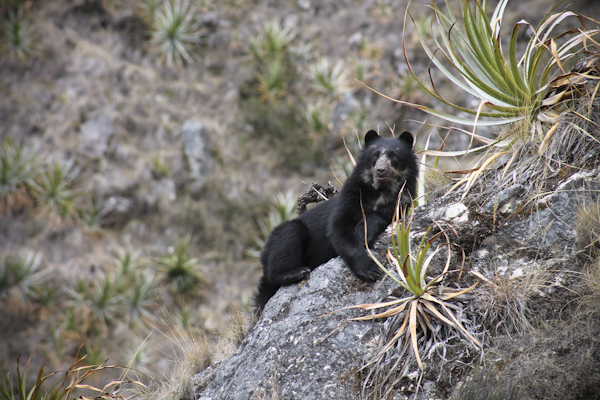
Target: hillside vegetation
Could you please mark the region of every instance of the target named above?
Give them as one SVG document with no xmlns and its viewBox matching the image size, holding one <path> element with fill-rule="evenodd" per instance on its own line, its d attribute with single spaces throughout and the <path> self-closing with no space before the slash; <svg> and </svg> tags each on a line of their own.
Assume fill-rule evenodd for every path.
<svg viewBox="0 0 600 400">
<path fill-rule="evenodd" d="M 367 129 L 413 131 L 422 150 L 432 130 L 439 120 L 380 97 L 357 81 L 399 100 L 435 106 L 410 73 L 404 56 L 403 41 L 414 73 L 422 80 L 429 80 L 429 61 L 412 26 L 402 33 L 407 2 L 345 0 L 332 2 L 226 0 L 5 0 L 0 3 L 0 325 L 0 357 L 9 371 L 16 369 L 16 358 L 32 356 L 32 371 L 48 361 L 47 371 L 69 367 L 78 354 L 87 356 L 81 363 L 95 367 L 109 358 L 111 363 L 133 366 L 144 382 L 181 372 L 172 361 L 183 349 L 202 348 L 188 357 L 197 360 L 183 374 L 188 377 L 206 367 L 211 360 L 227 356 L 243 336 L 251 297 L 261 271 L 256 255 L 273 225 L 294 215 L 296 199 L 315 181 L 339 187 L 352 167 L 348 153 L 358 154 L 360 138 Z M 537 0 L 532 2 L 508 4 L 507 19 L 537 21 L 553 1 Z M 432 14 L 424 2 L 412 2 L 410 12 L 422 33 L 430 29 Z M 464 105 L 474 100 L 442 79 L 439 87 L 451 90 L 450 101 Z M 453 137 L 444 142 L 445 149 L 463 150 L 471 139 Z M 596 6 L 582 0 L 571 5 L 593 18 Z M 429 148 L 440 148 L 445 131 L 432 136 Z M 216 339 L 225 336 L 230 338 L 219 347 Z M 447 113 L 453 108 L 434 104 Z"/>
</svg>

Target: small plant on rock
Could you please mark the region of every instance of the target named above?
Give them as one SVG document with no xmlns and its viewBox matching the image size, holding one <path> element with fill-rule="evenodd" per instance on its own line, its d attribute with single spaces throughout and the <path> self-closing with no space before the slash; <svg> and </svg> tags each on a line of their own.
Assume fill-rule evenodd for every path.
<svg viewBox="0 0 600 400">
<path fill-rule="evenodd" d="M 600 313 L 600 258 L 596 258 L 586 266 L 584 273 L 584 292 L 579 300 L 579 312 L 583 315 L 592 318 L 596 318 Z"/>
<path fill-rule="evenodd" d="M 382 341 L 374 356 L 362 367 L 368 372 L 362 389 L 372 386 L 376 396 L 386 397 L 395 385 L 406 373 L 410 365 L 409 348 L 413 347 L 412 352 L 420 369 L 424 368 L 420 353 L 430 351 L 435 343 L 445 336 L 460 336 L 479 349 L 482 345 L 463 324 L 465 320 L 461 303 L 470 299 L 469 293 L 476 285 L 463 289 L 454 289 L 438 285 L 449 269 L 451 257 L 449 240 L 432 249 L 435 240 L 446 235 L 443 231 L 430 236 L 431 227 L 428 229 L 415 251 L 410 242 L 411 225 L 414 218 L 397 209 L 392 225 L 392 250 L 387 251 L 387 259 L 396 271 L 386 268 L 368 248 L 371 257 L 389 278 L 393 280 L 408 295 L 372 304 L 364 304 L 352 307 L 371 311 L 382 310 L 370 315 L 354 318 L 354 320 L 363 320 L 387 319 Z M 435 256 L 445 248 L 448 250 L 446 262 L 442 272 L 436 278 L 428 279 L 426 274 Z"/>
<path fill-rule="evenodd" d="M 496 334 L 500 332 L 523 334 L 533 329 L 531 322 L 534 312 L 532 308 L 532 301 L 547 284 L 548 272 L 539 270 L 534 273 L 524 273 L 507 276 L 498 272 L 489 280 L 481 275 L 476 274 L 485 281 L 485 286 L 478 290 L 477 299 L 477 307 L 482 317 L 483 325 Z"/>
<path fill-rule="evenodd" d="M 590 204 L 585 204 L 578 210 L 574 226 L 576 233 L 576 242 L 581 253 L 593 260 L 600 257 L 600 204 L 598 202 Z"/>
</svg>

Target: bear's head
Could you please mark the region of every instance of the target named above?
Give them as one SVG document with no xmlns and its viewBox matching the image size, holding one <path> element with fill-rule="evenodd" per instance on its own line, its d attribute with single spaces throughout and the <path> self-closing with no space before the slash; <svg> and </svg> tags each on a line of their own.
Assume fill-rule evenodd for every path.
<svg viewBox="0 0 600 400">
<path fill-rule="evenodd" d="M 412 134 L 407 131 L 403 132 L 399 137 L 386 138 L 381 136 L 376 132 L 372 130 L 365 134 L 365 147 L 359 158 L 357 166 L 364 181 L 377 190 L 390 187 L 396 188 L 400 185 L 406 184 L 408 190 L 413 194 L 416 178 L 418 172 L 413 147 L 414 139 Z"/>
</svg>

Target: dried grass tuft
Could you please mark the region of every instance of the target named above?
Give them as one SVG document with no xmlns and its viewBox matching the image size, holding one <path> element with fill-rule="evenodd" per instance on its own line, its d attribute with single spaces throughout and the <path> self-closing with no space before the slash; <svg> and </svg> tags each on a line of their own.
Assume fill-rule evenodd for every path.
<svg viewBox="0 0 600 400">
<path fill-rule="evenodd" d="M 534 273 L 528 273 L 517 277 L 513 277 L 497 272 L 491 280 L 487 280 L 486 285 L 478 290 L 476 303 L 485 326 L 496 334 L 500 332 L 523 334 L 533 329 L 531 322 L 533 314 L 532 301 L 548 283 L 548 272 L 539 270 Z"/>
</svg>

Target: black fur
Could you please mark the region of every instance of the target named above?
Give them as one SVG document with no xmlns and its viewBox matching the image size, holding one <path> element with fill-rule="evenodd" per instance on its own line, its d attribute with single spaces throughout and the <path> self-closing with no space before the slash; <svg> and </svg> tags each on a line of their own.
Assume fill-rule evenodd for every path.
<svg viewBox="0 0 600 400">
<path fill-rule="evenodd" d="M 333 258 L 340 255 L 356 276 L 365 281 L 373 281 L 380 277 L 381 271 L 369 256 L 365 248 L 363 208 L 367 227 L 367 241 L 370 247 L 392 220 L 399 192 L 404 188 L 401 198 L 404 205 L 409 206 L 416 193 L 417 164 L 413 150 L 413 135 L 407 131 L 397 138 L 383 138 L 374 131 L 369 131 L 365 136 L 365 147 L 358 159 L 355 169 L 337 196 L 312 208 L 295 219 L 281 224 L 273 230 L 264 247 L 261 257 L 263 272 L 254 301 L 258 315 L 279 287 L 306 279 L 311 270 Z"/>
</svg>

